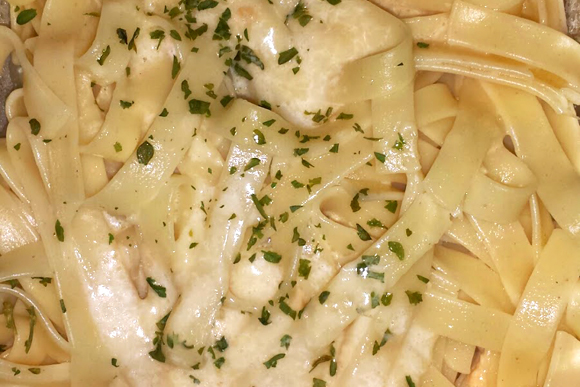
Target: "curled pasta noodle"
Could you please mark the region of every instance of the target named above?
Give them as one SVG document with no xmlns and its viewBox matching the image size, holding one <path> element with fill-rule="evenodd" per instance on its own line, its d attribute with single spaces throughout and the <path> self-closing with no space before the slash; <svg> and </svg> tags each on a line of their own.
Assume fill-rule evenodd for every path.
<svg viewBox="0 0 580 387">
<path fill-rule="evenodd" d="M 143 386 L 301 386 L 568 387 L 577 384 L 580 304 L 578 237 L 580 233 L 580 134 L 575 110 L 580 101 L 580 45 L 565 34 L 563 3 L 558 0 L 333 0 L 268 1 L 10 0 L 10 27 L 0 27 L 0 59 L 22 69 L 23 83 L 5 98 L 7 129 L 0 143 L 0 375 L 1 385 L 116 387 Z"/>
</svg>

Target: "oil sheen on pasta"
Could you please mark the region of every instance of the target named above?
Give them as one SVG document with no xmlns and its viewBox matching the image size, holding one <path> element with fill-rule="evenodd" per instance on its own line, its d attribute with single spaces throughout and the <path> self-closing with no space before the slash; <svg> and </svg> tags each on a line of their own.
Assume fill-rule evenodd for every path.
<svg viewBox="0 0 580 387">
<path fill-rule="evenodd" d="M 580 128 L 573 108 L 580 103 L 580 45 L 567 36 L 562 1 L 316 0 L 15 0 L 11 2 L 11 28 L 0 27 L 0 57 L 23 67 L 23 87 L 13 91 L 6 101 L 7 136 L 0 140 L 0 345 L 0 384 L 13 386 L 216 386 L 571 387 L 580 381 L 580 200 Z"/>
</svg>

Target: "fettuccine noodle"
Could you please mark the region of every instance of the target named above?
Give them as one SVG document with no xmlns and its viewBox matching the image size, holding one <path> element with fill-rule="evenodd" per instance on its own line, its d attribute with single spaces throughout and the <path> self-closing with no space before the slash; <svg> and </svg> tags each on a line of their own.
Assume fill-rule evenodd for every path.
<svg viewBox="0 0 580 387">
<path fill-rule="evenodd" d="M 6 98 L 7 133 L 0 141 L 0 386 L 207 386 L 574 387 L 580 383 L 580 127 L 574 106 L 580 104 L 580 44 L 568 37 L 562 0 L 152 0 L 9 0 L 11 27 L 0 27 L 0 58 L 22 67 L 23 84 Z"/>
</svg>

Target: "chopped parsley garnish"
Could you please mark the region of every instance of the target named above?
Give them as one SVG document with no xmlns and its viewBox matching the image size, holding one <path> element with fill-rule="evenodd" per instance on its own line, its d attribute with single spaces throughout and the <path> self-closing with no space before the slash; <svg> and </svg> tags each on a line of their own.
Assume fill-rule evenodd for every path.
<svg viewBox="0 0 580 387">
<path fill-rule="evenodd" d="M 396 211 L 398 206 L 398 202 L 395 200 L 387 200 L 384 208 L 386 209 L 390 212 L 394 214 Z"/>
<path fill-rule="evenodd" d="M 371 309 L 373 309 L 379 306 L 380 302 L 379 295 L 377 294 L 373 291 L 371 294 Z"/>
<path fill-rule="evenodd" d="M 408 298 L 410 304 L 416 305 L 422 302 L 423 301 L 422 294 L 418 292 L 412 292 L 408 290 L 405 291 L 405 292 Z"/>
<path fill-rule="evenodd" d="M 286 63 L 293 59 L 298 53 L 297 48 L 293 47 L 289 49 L 280 53 L 279 56 L 278 60 L 278 64 L 281 65 Z"/>
<path fill-rule="evenodd" d="M 222 366 L 225 362 L 225 358 L 223 357 L 221 357 L 214 361 L 214 366 L 219 369 L 221 369 Z"/>
<path fill-rule="evenodd" d="M 220 104 L 225 108 L 234 98 L 233 96 L 227 95 L 220 100 Z"/>
<path fill-rule="evenodd" d="M 227 22 L 231 17 L 231 12 L 228 7 L 222 14 L 219 19 L 219 21 L 214 31 L 213 40 L 227 40 L 231 37 L 230 28 Z"/>
<path fill-rule="evenodd" d="M 292 338 L 290 335 L 286 334 L 280 340 L 280 346 L 283 347 L 285 347 L 287 351 L 291 343 Z"/>
<path fill-rule="evenodd" d="M 271 323 L 269 320 L 271 315 L 269 311 L 267 310 L 265 306 L 262 309 L 261 313 L 261 317 L 258 318 L 258 319 L 262 325 L 266 326 L 270 324 Z"/>
<path fill-rule="evenodd" d="M 262 252 L 264 255 L 264 259 L 268 262 L 276 264 L 280 262 L 282 257 L 282 256 L 274 252 L 270 251 L 262 251 Z"/>
<path fill-rule="evenodd" d="M 406 375 L 405 377 L 408 387 L 416 387 L 416 386 L 412 379 L 410 375 Z"/>
<path fill-rule="evenodd" d="M 166 288 L 160 285 L 156 284 L 156 280 L 151 277 L 147 277 L 146 280 L 149 285 L 158 296 L 162 298 L 166 298 Z"/>
<path fill-rule="evenodd" d="M 302 27 L 304 27 L 312 20 L 312 16 L 308 14 L 308 12 L 305 5 L 304 5 L 302 1 L 299 1 L 299 2 L 296 6 L 293 11 L 287 18 L 292 17 L 293 19 L 297 19 L 299 23 Z"/>
<path fill-rule="evenodd" d="M 280 302 L 279 307 L 282 312 L 290 317 L 294 320 L 296 319 L 297 313 L 297 312 L 290 307 L 285 301 L 283 298 Z"/>
<path fill-rule="evenodd" d="M 406 231 L 406 236 L 408 237 L 412 235 L 413 234 L 412 230 L 411 230 L 407 228 Z"/>
<path fill-rule="evenodd" d="M 271 104 L 267 101 L 263 100 L 261 100 L 259 104 L 259 106 L 268 110 L 272 110 L 272 108 Z"/>
<path fill-rule="evenodd" d="M 39 368 L 28 368 L 29 369 L 27 370 L 33 374 L 37 375 L 41 373 L 41 369 Z"/>
<path fill-rule="evenodd" d="M 371 236 L 370 235 L 360 224 L 356 224 L 357 228 L 357 233 L 359 237 L 362 241 L 367 241 L 371 240 Z"/>
<path fill-rule="evenodd" d="M 120 41 L 120 43 L 124 44 L 128 44 L 128 38 L 126 30 L 121 28 L 118 28 L 116 31 Z"/>
<path fill-rule="evenodd" d="M 137 51 L 135 43 L 135 41 L 139 35 L 140 33 L 140 28 L 137 28 L 134 33 L 131 39 L 128 44 L 128 50 L 134 50 L 135 52 Z"/>
<path fill-rule="evenodd" d="M 362 262 L 356 265 L 357 274 L 364 278 L 376 279 L 384 283 L 384 273 L 375 272 L 368 269 L 370 266 L 377 265 L 380 261 L 380 255 L 362 255 Z"/>
<path fill-rule="evenodd" d="M 417 42 L 417 47 L 422 48 L 428 48 L 430 45 L 428 43 L 422 42 Z"/>
<path fill-rule="evenodd" d="M 60 299 L 60 305 L 62 313 L 66 313 L 67 311 L 64 300 L 62 299 Z"/>
<path fill-rule="evenodd" d="M 169 113 L 167 109 L 165 107 L 162 112 L 161 112 L 159 116 L 162 117 L 167 117 Z"/>
<path fill-rule="evenodd" d="M 350 203 L 350 205 L 352 212 L 358 212 L 361 208 L 359 203 L 359 199 L 360 193 L 357 193 L 353 198 Z"/>
<path fill-rule="evenodd" d="M 2 312 L 5 318 L 6 322 L 6 328 L 11 329 L 15 329 L 15 325 L 13 313 L 13 306 L 10 302 L 4 301 L 3 304 L 3 308 Z"/>
<path fill-rule="evenodd" d="M 52 283 L 52 278 L 48 277 L 30 277 L 33 279 L 38 279 L 40 284 L 44 286 L 45 287 L 47 287 L 47 285 Z"/>
<path fill-rule="evenodd" d="M 330 148 L 329 152 L 334 153 L 338 153 L 339 149 L 339 144 L 337 144 L 339 143 L 335 144 Z"/>
<path fill-rule="evenodd" d="M 361 260 L 362 258 L 363 263 L 367 265 L 367 266 L 376 265 L 380 263 L 380 256 L 376 254 L 374 255 L 362 255 Z"/>
<path fill-rule="evenodd" d="M 326 387 L 326 381 L 320 379 L 314 378 L 313 379 L 313 383 L 312 387 Z"/>
<path fill-rule="evenodd" d="M 189 87 L 189 84 L 187 80 L 183 80 L 181 84 L 181 89 L 184 94 L 184 99 L 187 99 L 192 93 Z"/>
<path fill-rule="evenodd" d="M 148 164 L 153 157 L 154 155 L 154 149 L 152 145 L 147 141 L 146 141 L 140 145 L 137 150 L 137 159 L 139 164 L 148 165 Z"/>
<path fill-rule="evenodd" d="M 276 121 L 275 119 L 271 119 L 271 120 L 266 121 L 262 123 L 263 125 L 267 127 L 271 127 Z"/>
<path fill-rule="evenodd" d="M 120 105 L 123 109 L 127 109 L 132 107 L 134 103 L 134 101 L 129 102 L 129 101 L 120 100 Z"/>
<path fill-rule="evenodd" d="M 302 238 L 301 237 L 297 227 L 296 226 L 293 230 L 293 236 L 291 242 L 292 243 L 298 242 L 298 246 L 304 246 L 306 243 L 306 241 Z"/>
<path fill-rule="evenodd" d="M 298 273 L 300 277 L 303 277 L 307 281 L 311 271 L 311 261 L 306 259 L 300 259 L 299 262 L 299 266 Z"/>
<path fill-rule="evenodd" d="M 393 295 L 392 293 L 387 292 L 383 294 L 381 298 L 381 302 L 383 305 L 384 306 L 388 306 L 390 305 L 392 301 Z"/>
<path fill-rule="evenodd" d="M 217 6 L 218 4 L 218 2 L 214 0 L 203 0 L 197 5 L 197 9 L 200 11 L 213 8 Z"/>
<path fill-rule="evenodd" d="M 375 152 L 374 153 L 374 154 L 377 160 L 384 164 L 386 160 L 386 155 L 381 153 Z"/>
<path fill-rule="evenodd" d="M 401 243 L 392 241 L 388 241 L 388 247 L 390 251 L 394 253 L 399 259 L 399 260 L 403 260 L 405 258 L 405 254 L 404 249 Z"/>
<path fill-rule="evenodd" d="M 150 34 L 151 39 L 155 40 L 159 40 L 158 41 L 157 49 L 159 49 L 161 43 L 165 37 L 165 32 L 162 30 L 155 30 L 156 31 L 152 31 Z"/>
<path fill-rule="evenodd" d="M 57 218 L 55 225 L 55 231 L 57 239 L 61 242 L 64 242 L 64 238 L 65 238 L 64 234 L 64 230 L 59 220 Z"/>
<path fill-rule="evenodd" d="M 341 112 L 337 118 L 337 120 L 349 120 L 353 118 L 354 118 L 354 116 L 353 114 L 349 114 L 347 113 Z"/>
<path fill-rule="evenodd" d="M 247 164 L 244 169 L 244 171 L 247 171 L 251 169 L 260 164 L 260 159 L 256 158 L 251 158 L 249 162 Z"/>
<path fill-rule="evenodd" d="M 404 139 L 400 133 L 398 133 L 398 139 L 393 146 L 393 148 L 398 150 L 402 150 L 404 146 L 406 143 Z"/>
<path fill-rule="evenodd" d="M 260 214 L 264 219 L 268 219 L 268 215 L 265 212 L 263 208 L 263 204 L 254 193 L 253 195 L 252 193 L 251 198 L 252 200 L 257 209 Z"/>
<path fill-rule="evenodd" d="M 298 210 L 304 206 L 298 205 L 293 205 L 289 207 L 291 212 L 293 213 L 297 211 Z"/>
<path fill-rule="evenodd" d="M 41 129 L 41 125 L 40 125 L 39 121 L 34 118 L 33 118 L 29 120 L 29 124 L 31 129 L 31 133 L 34 135 L 38 135 Z"/>
<path fill-rule="evenodd" d="M 178 41 L 180 41 L 182 40 L 181 36 L 178 31 L 174 30 L 171 30 L 170 32 L 170 36 L 174 39 Z"/>
<path fill-rule="evenodd" d="M 261 145 L 266 144 L 265 136 L 264 135 L 260 130 L 256 129 L 253 132 L 253 139 L 256 144 Z"/>
<path fill-rule="evenodd" d="M 37 12 L 36 9 L 30 8 L 32 9 L 26 9 L 21 11 L 18 15 L 16 20 L 18 25 L 22 25 L 26 24 L 32 20 L 37 16 Z"/>
<path fill-rule="evenodd" d="M 253 80 L 253 77 L 247 70 L 237 63 L 235 63 L 233 67 L 234 72 L 238 75 L 248 80 Z"/>
<path fill-rule="evenodd" d="M 162 350 L 162 346 L 164 343 L 163 339 L 164 331 L 166 324 L 171 312 L 169 312 L 160 320 L 156 324 L 157 328 L 156 335 L 153 341 L 153 343 L 156 347 L 154 350 L 149 352 L 150 357 L 160 362 L 165 363 L 165 356 Z"/>
<path fill-rule="evenodd" d="M 377 228 L 375 227 L 386 229 L 388 228 L 382 224 L 384 223 L 375 218 L 371 219 L 372 220 L 367 221 L 367 225 L 371 227 L 372 228 Z"/>
<path fill-rule="evenodd" d="M 112 366 L 116 367 L 117 368 L 119 367 L 118 362 L 116 358 L 112 358 L 111 361 Z"/>
<path fill-rule="evenodd" d="M 292 186 L 296 189 L 298 189 L 304 187 L 304 184 L 297 181 L 298 180 L 293 180 L 291 183 Z"/>
<path fill-rule="evenodd" d="M 340 3 L 341 3 L 342 0 L 327 0 L 328 3 L 332 5 L 336 5 Z"/>
<path fill-rule="evenodd" d="M 29 334 L 28 338 L 25 342 L 25 353 L 29 353 L 33 341 L 34 335 L 34 329 L 36 322 L 36 315 L 34 307 L 30 307 L 26 309 L 29 315 L 30 320 L 29 324 Z"/>
<path fill-rule="evenodd" d="M 374 341 L 374 343 L 372 353 L 373 356 L 386 344 L 391 335 L 391 333 L 389 329 L 387 329 L 385 333 L 384 333 L 380 343 L 378 341 Z"/>
<path fill-rule="evenodd" d="M 103 50 L 101 55 L 97 60 L 97 61 L 99 64 L 99 65 L 103 66 L 106 60 L 110 54 L 111 50 L 110 46 L 108 44 L 107 47 Z"/>
<path fill-rule="evenodd" d="M 301 156 L 305 154 L 309 151 L 309 148 L 295 148 L 294 151 L 294 156 Z"/>
<path fill-rule="evenodd" d="M 22 143 L 17 143 L 13 148 L 18 151 L 20 150 L 21 144 Z"/>
<path fill-rule="evenodd" d="M 419 275 L 417 275 L 417 278 L 422 282 L 426 284 L 430 281 L 429 279 L 423 276 Z"/>
<path fill-rule="evenodd" d="M 177 57 L 174 54 L 173 58 L 172 71 L 172 79 L 175 79 L 180 71 L 181 69 L 181 65 Z"/>
<path fill-rule="evenodd" d="M 244 60 L 246 63 L 250 64 L 254 64 L 260 68 L 262 70 L 264 70 L 264 64 L 261 60 L 251 48 L 247 46 L 243 45 L 240 48 L 240 49 L 238 54 L 240 59 Z"/>
<path fill-rule="evenodd" d="M 319 295 L 318 299 L 320 304 L 324 304 L 328 298 L 330 294 L 330 292 L 328 291 L 324 291 Z"/>
<path fill-rule="evenodd" d="M 207 116 L 211 115 L 210 109 L 210 102 L 203 101 L 201 100 L 193 99 L 189 101 L 189 110 L 191 114 L 198 114 L 202 115 L 204 114 Z"/>
<path fill-rule="evenodd" d="M 218 339 L 214 345 L 214 348 L 218 350 L 220 352 L 224 352 L 229 346 L 229 345 L 225 337 L 223 335 L 219 340 Z"/>
<path fill-rule="evenodd" d="M 272 368 L 276 368 L 278 360 L 284 359 L 285 355 L 286 354 L 280 353 L 263 363 L 266 367 L 268 369 Z"/>
<path fill-rule="evenodd" d="M 117 153 L 121 152 L 123 148 L 122 149 L 122 144 L 121 144 L 118 142 L 117 141 L 114 145 L 115 152 Z"/>
</svg>

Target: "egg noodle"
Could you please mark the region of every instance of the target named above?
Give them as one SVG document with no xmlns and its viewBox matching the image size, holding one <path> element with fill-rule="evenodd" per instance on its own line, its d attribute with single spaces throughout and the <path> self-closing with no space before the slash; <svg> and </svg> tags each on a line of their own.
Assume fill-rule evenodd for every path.
<svg viewBox="0 0 580 387">
<path fill-rule="evenodd" d="M 11 28 L 0 26 L 0 57 L 22 67 L 23 85 L 6 100 L 7 137 L 0 140 L 0 345 L 0 385 L 5 386 L 236 386 L 571 387 L 580 385 L 580 130 L 573 104 L 580 104 L 580 44 L 567 36 L 563 2 L 556 0 L 80 0 L 11 0 Z"/>
</svg>

